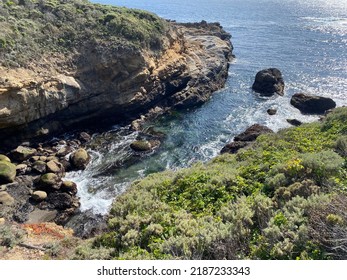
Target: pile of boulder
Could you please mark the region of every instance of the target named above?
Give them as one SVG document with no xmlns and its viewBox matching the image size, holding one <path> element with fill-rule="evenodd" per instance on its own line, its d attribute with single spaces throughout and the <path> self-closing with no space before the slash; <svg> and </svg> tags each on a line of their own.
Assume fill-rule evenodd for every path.
<svg viewBox="0 0 347 280">
<path fill-rule="evenodd" d="M 5 155 L 0 155 L 0 205 L 2 206 L 0 212 L 0 218 L 21 223 L 28 222 L 40 222 L 53 221 L 60 224 L 64 224 L 75 212 L 80 206 L 79 199 L 77 196 L 77 186 L 74 182 L 64 179 L 65 173 L 69 171 L 85 169 L 91 159 L 89 154 L 83 145 L 91 137 L 86 133 L 81 133 L 79 139 L 54 141 L 44 144 L 39 144 L 34 147 L 30 147 L 29 143 L 24 143 L 11 151 Z"/>
</svg>

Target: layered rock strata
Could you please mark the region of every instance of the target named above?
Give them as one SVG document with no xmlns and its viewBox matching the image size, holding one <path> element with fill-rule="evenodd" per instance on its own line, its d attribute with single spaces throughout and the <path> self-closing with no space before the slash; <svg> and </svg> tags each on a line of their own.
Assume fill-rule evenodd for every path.
<svg viewBox="0 0 347 280">
<path fill-rule="evenodd" d="M 136 50 L 129 47 L 114 47 L 104 42 L 94 45 L 81 46 L 79 52 L 67 57 L 53 57 L 44 59 L 39 63 L 26 68 L 10 68 L 0 67 L 0 142 L 9 145 L 14 145 L 23 140 L 63 132 L 76 126 L 121 122 L 133 120 L 155 107 L 160 113 L 172 108 L 179 109 L 194 106 L 205 102 L 213 92 L 223 87 L 227 77 L 229 64 L 232 57 L 232 47 L 229 36 L 218 23 L 208 24 L 204 22 L 198 24 L 182 24 L 170 23 L 171 27 L 167 34 L 162 50 L 157 52 L 146 50 Z"/>
</svg>

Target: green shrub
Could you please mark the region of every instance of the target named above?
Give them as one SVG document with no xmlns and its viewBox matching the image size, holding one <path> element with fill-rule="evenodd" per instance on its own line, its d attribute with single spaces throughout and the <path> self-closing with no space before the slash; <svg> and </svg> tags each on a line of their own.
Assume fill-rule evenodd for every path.
<svg viewBox="0 0 347 280">
<path fill-rule="evenodd" d="M 342 136 L 337 139 L 335 147 L 337 153 L 341 156 L 346 158 L 347 156 L 347 136 Z"/>
<path fill-rule="evenodd" d="M 305 168 L 305 171 L 308 176 L 312 176 L 313 179 L 319 184 L 325 183 L 329 178 L 338 174 L 344 163 L 344 159 L 339 156 L 339 155 L 332 151 L 326 150 L 328 151 L 324 151 L 317 153 L 310 153 L 301 155 L 302 160 L 302 164 Z"/>
<path fill-rule="evenodd" d="M 119 47 L 126 48 L 143 48 L 157 50 L 162 48 L 162 40 L 166 33 L 168 28 L 167 22 L 153 14 L 143 11 L 112 6 L 93 4 L 88 1 L 78 0 L 68 1 L 60 0 L 52 1 L 20 1 L 22 5 L 18 5 L 16 1 L 8 1 L 0 8 L 0 26 L 1 30 L 0 47 L 0 60 L 2 65 L 7 66 L 16 64 L 24 66 L 33 61 L 39 60 L 42 56 L 46 56 L 52 53 L 63 53 L 67 55 L 78 52 L 82 49 L 91 45 L 106 43 L 114 45 L 115 50 Z"/>
<path fill-rule="evenodd" d="M 0 225 L 0 245 L 3 246 L 10 248 L 12 248 L 16 245 L 20 243 L 21 243 L 25 233 L 23 230 L 17 227 L 4 224 L 5 225 Z"/>
</svg>

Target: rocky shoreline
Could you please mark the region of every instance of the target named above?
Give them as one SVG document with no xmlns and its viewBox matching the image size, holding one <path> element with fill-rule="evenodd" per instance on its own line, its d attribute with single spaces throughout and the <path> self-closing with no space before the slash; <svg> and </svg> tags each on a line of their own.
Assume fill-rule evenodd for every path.
<svg viewBox="0 0 347 280">
<path fill-rule="evenodd" d="M 51 138 L 88 127 L 92 132 L 100 130 L 105 126 L 119 122 L 123 124 L 132 122 L 132 129 L 141 131 L 144 123 L 172 110 L 183 109 L 199 105 L 208 100 L 211 94 L 224 86 L 228 73 L 229 64 L 233 57 L 230 34 L 226 33 L 218 23 L 203 23 L 186 24 L 170 23 L 171 27 L 167 37 L 166 48 L 159 54 L 140 53 L 129 50 L 112 51 L 103 47 L 102 52 L 89 51 L 79 55 L 84 57 L 83 64 L 81 59 L 74 61 L 76 70 L 68 72 L 57 68 L 54 73 L 40 74 L 40 69 L 10 68 L 0 67 L 0 101 L 2 105 L 0 109 L 0 136 L 1 146 L 0 167 L 0 190 L 1 218 L 8 222 L 27 223 L 53 222 L 74 228 L 76 236 L 88 237 L 101 231 L 105 224 L 104 218 L 88 212 L 82 214 L 79 210 L 79 201 L 76 183 L 64 179 L 65 172 L 84 169 L 91 158 L 85 148 L 92 136 L 85 132 L 78 132 L 72 137 Z M 160 136 L 150 133 L 130 145 L 135 153 L 145 153 L 154 149 L 160 145 Z M 79 219 L 92 221 L 82 227 Z"/>
<path fill-rule="evenodd" d="M 1 193 L 0 191 L 1 216 L 8 221 L 13 221 L 21 223 L 35 223 L 53 221 L 59 224 L 65 224 L 72 215 L 76 213 L 80 205 L 77 195 L 77 187 L 75 183 L 64 179 L 65 173 L 72 170 L 77 170 L 84 169 L 89 162 L 90 158 L 86 150 L 81 147 L 91 138 L 87 133 L 81 133 L 77 139 L 69 140 L 56 140 L 44 143 L 39 143 L 35 146 L 29 146 L 28 143 L 24 143 L 0 158 L 0 173 Z"/>
<path fill-rule="evenodd" d="M 85 46 L 73 57 L 67 57 L 57 61 L 47 61 L 46 68 L 50 67 L 54 70 L 42 71 L 41 67 L 21 68 L 10 68 L 0 67 L 0 121 L 0 139 L 3 149 L 6 145 L 12 148 L 29 139 L 41 141 L 48 138 L 77 128 L 106 126 L 110 124 L 135 122 L 134 128 L 139 129 L 141 121 L 151 118 L 173 109 L 182 109 L 198 105 L 208 100 L 212 93 L 224 86 L 228 73 L 229 64 L 233 57 L 230 36 L 218 23 L 202 23 L 186 24 L 171 23 L 166 35 L 163 49 L 156 52 L 145 50 L 140 51 L 127 48 L 114 50 L 104 45 Z M 61 69 L 59 65 L 71 64 L 71 69 Z"/>
</svg>

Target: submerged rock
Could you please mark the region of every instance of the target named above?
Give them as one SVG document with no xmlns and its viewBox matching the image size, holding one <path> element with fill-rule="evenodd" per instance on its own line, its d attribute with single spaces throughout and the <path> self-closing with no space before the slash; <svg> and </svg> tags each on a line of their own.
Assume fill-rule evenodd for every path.
<svg viewBox="0 0 347 280">
<path fill-rule="evenodd" d="M 311 114 L 323 114 L 328 110 L 332 109 L 336 107 L 336 103 L 330 98 L 313 95 L 311 95 L 303 93 L 297 93 L 292 96 L 290 103 L 296 108 L 299 109 L 302 113 Z"/>
<path fill-rule="evenodd" d="M 141 152 L 150 151 L 152 148 L 152 146 L 150 142 L 146 140 L 137 140 L 130 144 L 131 149 L 133 149 L 135 151 Z"/>
</svg>

